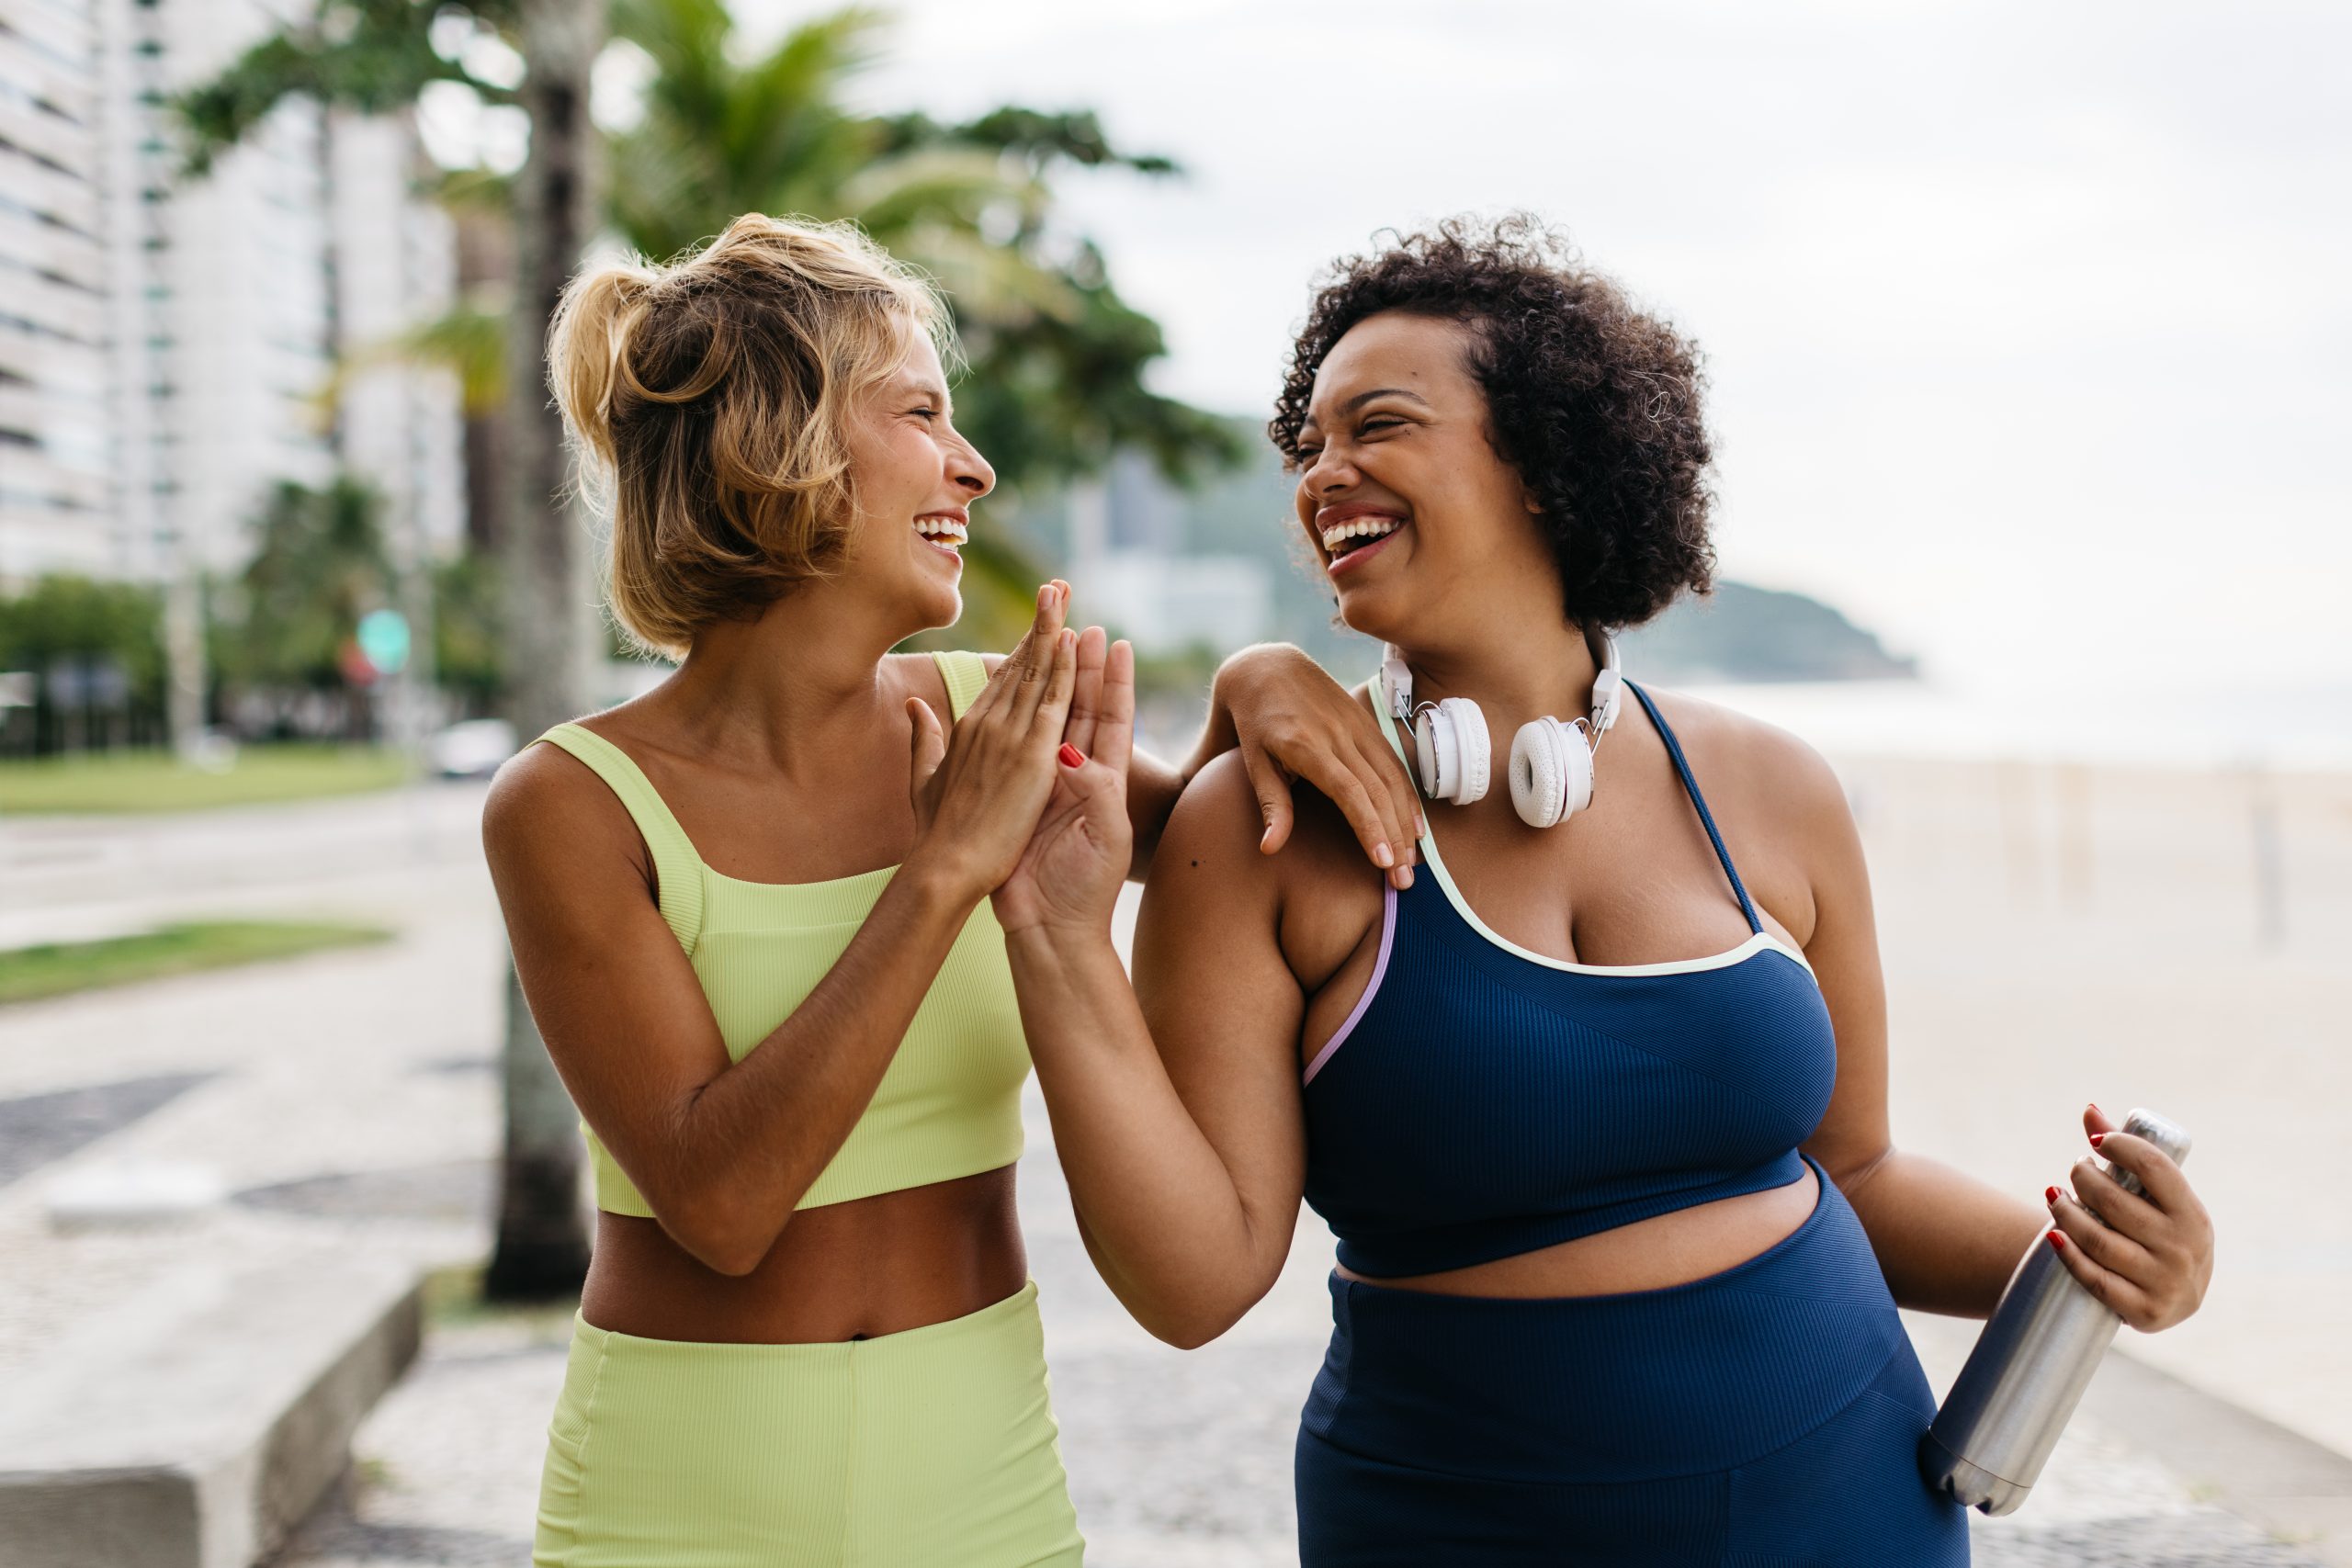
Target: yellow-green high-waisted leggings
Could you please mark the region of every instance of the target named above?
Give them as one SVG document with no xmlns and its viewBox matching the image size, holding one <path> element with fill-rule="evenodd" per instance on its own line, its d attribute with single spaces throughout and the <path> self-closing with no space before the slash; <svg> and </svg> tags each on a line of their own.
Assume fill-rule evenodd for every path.
<svg viewBox="0 0 2352 1568">
<path fill-rule="evenodd" d="M 738 1345 L 650 1339 L 600 1329 L 577 1319 L 545 1461 L 533 1563 L 538 1568 L 1070 1568 L 1083 1558 L 1049 1404 L 1035 1282 L 1015 1295 L 958 1320 L 842 1344 Z"/>
</svg>

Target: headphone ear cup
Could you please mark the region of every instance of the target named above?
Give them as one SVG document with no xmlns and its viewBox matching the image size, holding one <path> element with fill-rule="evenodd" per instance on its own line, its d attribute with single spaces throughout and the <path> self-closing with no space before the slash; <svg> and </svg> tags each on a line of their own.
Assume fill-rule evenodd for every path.
<svg viewBox="0 0 2352 1568">
<path fill-rule="evenodd" d="M 1475 703 L 1464 698 L 1448 698 L 1423 713 L 1415 724 L 1416 754 L 1423 786 L 1432 797 L 1465 806 L 1483 798 L 1490 784 L 1491 747 L 1483 715 Z"/>
<path fill-rule="evenodd" d="M 1593 786 L 1592 753 L 1581 732 L 1554 717 L 1544 716 L 1521 727 L 1515 737 L 1510 763 L 1510 783 L 1514 807 L 1524 823 L 1539 829 L 1555 826 L 1589 804 Z"/>
<path fill-rule="evenodd" d="M 1510 788 L 1514 807 L 1521 820 L 1534 828 L 1550 828 L 1564 817 L 1567 761 L 1562 741 L 1565 727 L 1548 716 L 1530 722 L 1516 731 L 1510 760 Z"/>
<path fill-rule="evenodd" d="M 1453 750 L 1451 722 L 1445 722 L 1442 741 L 1439 733 L 1439 716 L 1433 709 L 1419 714 L 1414 723 L 1416 767 L 1423 789 L 1431 799 L 1443 800 L 1449 798 L 1447 787 L 1453 771 L 1451 767 L 1441 767 L 1442 759 Z"/>
<path fill-rule="evenodd" d="M 1565 765 L 1560 819 L 1565 820 L 1589 806 L 1593 797 L 1595 778 L 1594 752 L 1587 733 L 1573 726 L 1554 721 L 1561 734 L 1561 748 Z"/>
<path fill-rule="evenodd" d="M 1450 709 L 1456 739 L 1460 782 L 1454 797 L 1457 804 L 1468 806 L 1483 798 L 1491 786 L 1492 747 L 1488 729 L 1479 706 L 1468 698 L 1449 698 L 1441 704 L 1441 709 Z"/>
</svg>

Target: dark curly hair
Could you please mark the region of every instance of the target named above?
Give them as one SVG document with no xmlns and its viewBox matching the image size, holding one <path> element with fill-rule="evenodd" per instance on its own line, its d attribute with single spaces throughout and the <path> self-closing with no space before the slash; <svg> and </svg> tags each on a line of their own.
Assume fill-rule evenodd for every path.
<svg viewBox="0 0 2352 1568">
<path fill-rule="evenodd" d="M 1710 443 L 1701 415 L 1702 379 L 1695 346 L 1632 304 L 1613 282 L 1584 267 L 1565 239 L 1525 213 L 1488 224 L 1460 217 L 1335 264 L 1299 333 L 1268 434 L 1294 468 L 1316 376 L 1334 344 L 1356 324 L 1379 312 L 1398 311 L 1465 323 L 1478 335 L 1469 367 L 1488 400 L 1490 445 L 1528 486 L 1562 574 L 1566 617 L 1578 626 L 1631 626 L 1657 615 L 1682 592 L 1709 592 L 1715 563 L 1708 530 Z"/>
</svg>

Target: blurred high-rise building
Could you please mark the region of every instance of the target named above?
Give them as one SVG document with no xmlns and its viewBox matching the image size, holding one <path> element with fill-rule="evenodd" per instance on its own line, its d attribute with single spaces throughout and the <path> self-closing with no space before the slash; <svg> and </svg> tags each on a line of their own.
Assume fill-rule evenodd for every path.
<svg viewBox="0 0 2352 1568">
<path fill-rule="evenodd" d="M 1069 491 L 1068 570 L 1072 581 L 1084 583 L 1088 614 L 1148 654 L 1205 649 L 1222 653 L 1268 636 L 1273 624 L 1274 575 L 1265 561 L 1241 553 L 1201 549 L 1185 536 L 1185 499 L 1140 453 L 1125 452 L 1115 457 L 1102 476 L 1077 482 Z"/>
<path fill-rule="evenodd" d="M 18 573 L 35 560 L 68 570 L 104 570 L 118 548 L 109 447 L 110 327 L 98 23 L 95 5 L 8 0 L 0 14 L 0 578 Z"/>
<path fill-rule="evenodd" d="M 290 99 L 203 177 L 187 178 L 169 96 L 213 75 L 296 8 L 286 0 L 0 0 L 0 585 L 57 570 L 153 581 L 194 570 L 233 570 L 251 550 L 251 521 L 277 480 L 320 484 L 342 466 L 384 491 L 389 544 L 400 559 L 455 545 L 465 515 L 458 391 L 442 373 L 350 359 L 447 306 L 455 277 L 448 219 L 414 188 L 424 164 L 413 128 L 401 118 L 362 118 Z M 348 370 L 333 407 L 322 396 L 340 358 Z"/>
</svg>

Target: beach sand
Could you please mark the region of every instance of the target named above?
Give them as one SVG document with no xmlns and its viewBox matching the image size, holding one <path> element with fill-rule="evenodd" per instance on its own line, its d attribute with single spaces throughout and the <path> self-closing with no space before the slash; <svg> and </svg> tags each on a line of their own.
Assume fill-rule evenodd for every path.
<svg viewBox="0 0 2352 1568">
<path fill-rule="evenodd" d="M 2171 1332 L 2121 1337 L 2128 1351 L 2347 1454 L 2352 1448 L 2352 1206 L 2339 1160 L 2346 1140 L 2335 1115 L 2352 1097 L 2352 775 L 1918 761 L 1834 757 L 1854 803 L 1871 866 L 1891 1010 L 1892 1118 L 1897 1145 L 1945 1160 L 2033 1201 L 2085 1151 L 2077 1117 L 2088 1100 L 2117 1116 L 2143 1104 L 2185 1125 L 2196 1141 L 2186 1167 L 2216 1223 L 2217 1269 L 2202 1312 Z"/>
</svg>

